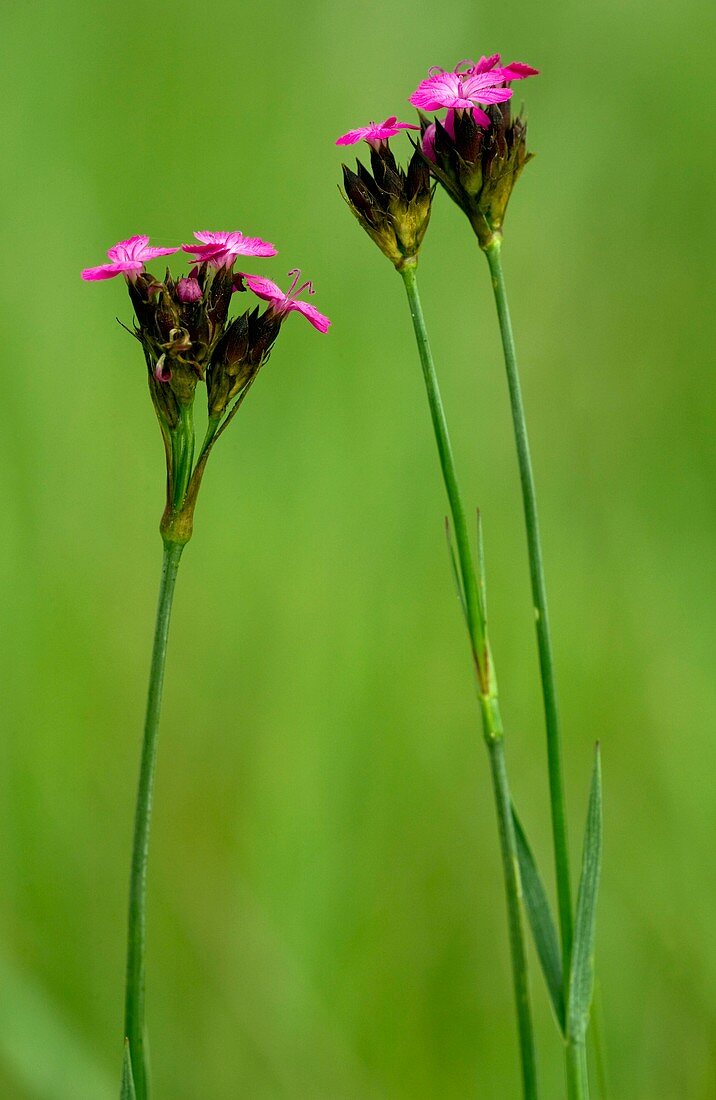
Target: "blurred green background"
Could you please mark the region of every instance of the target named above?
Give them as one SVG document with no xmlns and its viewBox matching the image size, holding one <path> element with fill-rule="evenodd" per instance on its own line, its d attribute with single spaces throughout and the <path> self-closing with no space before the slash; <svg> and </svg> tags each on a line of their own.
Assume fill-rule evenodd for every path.
<svg viewBox="0 0 716 1100">
<path fill-rule="evenodd" d="M 518 1096 L 516 1048 L 495 822 L 465 640 L 452 588 L 442 526 L 445 505 L 401 283 L 340 201 L 337 133 L 397 111 L 429 67 L 492 51 L 538 65 L 544 75 L 516 89 L 528 102 L 534 161 L 519 184 L 508 218 L 505 254 L 538 479 L 563 715 L 574 857 L 577 862 L 594 740 L 603 742 L 607 847 L 597 942 L 612 1098 L 716 1097 L 715 656 L 713 303 L 712 153 L 701 106 L 714 62 L 712 4 L 578 3 L 362 3 L 68 3 L 4 4 L 2 159 L 4 184 L 1 664 L 3 669 L 0 816 L 0 1095 L 11 1100 L 104 1100 L 117 1095 L 130 831 L 159 567 L 163 456 L 139 349 L 114 321 L 131 316 L 122 282 L 84 285 L 78 275 L 118 239 L 144 231 L 158 244 L 180 244 L 196 228 L 239 228 L 277 242 L 281 255 L 255 267 L 275 278 L 300 264 L 334 325 L 326 338 L 292 317 L 257 388 L 212 458 L 179 580 L 166 687 L 150 877 L 149 1014 L 156 1100 L 255 1098 L 509 1098 Z M 422 256 L 422 288 L 467 502 L 484 510 L 491 615 L 514 791 L 551 886 L 544 742 L 520 501 L 506 393 L 486 266 L 459 211 L 440 193 Z M 562 1097 L 562 1059 L 539 972 L 532 967 L 544 1097 Z"/>
</svg>

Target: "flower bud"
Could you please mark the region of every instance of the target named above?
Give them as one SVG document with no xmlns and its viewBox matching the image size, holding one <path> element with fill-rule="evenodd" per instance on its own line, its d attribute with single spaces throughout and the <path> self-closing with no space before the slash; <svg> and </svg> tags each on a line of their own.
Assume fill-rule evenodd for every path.
<svg viewBox="0 0 716 1100">
<path fill-rule="evenodd" d="M 250 385 L 261 367 L 268 359 L 281 325 L 281 318 L 268 311 L 259 312 L 259 306 L 236 317 L 229 325 L 216 346 L 206 374 L 209 418 L 220 418 L 231 401 Z"/>
<path fill-rule="evenodd" d="M 491 125 L 485 129 L 475 121 L 472 112 L 464 110 L 450 111 L 444 122 L 437 120 L 433 122 L 421 114 L 422 152 L 433 175 L 467 215 L 483 249 L 488 248 L 495 237 L 501 235 L 506 210 L 514 185 L 527 162 L 533 157 L 526 149 L 526 121 L 519 115 L 512 117 L 508 101 L 487 107 Z"/>
<path fill-rule="evenodd" d="M 168 271 L 161 283 L 145 272 L 128 282 L 128 288 L 138 322 L 135 334 L 143 346 L 150 376 L 150 389 L 159 418 L 170 427 L 177 426 L 174 406 L 185 407 L 192 404 L 197 383 L 203 379 L 214 348 L 224 330 L 232 291 L 231 275 L 228 271 L 212 269 L 203 264 L 196 273 L 175 282 Z M 161 389 L 169 389 L 174 400 Z"/>
<path fill-rule="evenodd" d="M 407 172 L 398 166 L 387 142 L 387 140 L 370 146 L 372 174 L 358 159 L 356 174 L 344 165 L 343 169 L 346 200 L 359 223 L 398 270 L 415 264 L 430 218 L 433 189 L 430 180 L 430 172 L 423 156 L 416 150 L 411 158 Z"/>
</svg>

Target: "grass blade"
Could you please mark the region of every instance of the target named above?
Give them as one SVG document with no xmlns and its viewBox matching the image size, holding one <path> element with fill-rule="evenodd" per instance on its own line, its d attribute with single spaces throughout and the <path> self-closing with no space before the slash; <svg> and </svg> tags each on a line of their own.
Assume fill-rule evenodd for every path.
<svg viewBox="0 0 716 1100">
<path fill-rule="evenodd" d="M 577 1042 L 584 1042 L 588 1023 L 593 989 L 594 973 L 593 965 L 597 899 L 602 857 L 602 793 L 600 751 L 597 744 L 594 767 L 590 791 L 583 851 L 582 868 L 578 894 L 570 974 L 567 1032 L 570 1039 Z"/>
<path fill-rule="evenodd" d="M 483 619 L 487 624 L 487 604 L 486 581 L 484 540 L 483 536 L 482 513 L 478 507 L 476 516 L 477 522 L 477 575 L 479 591 L 481 602 Z"/>
<path fill-rule="evenodd" d="M 469 624 L 467 614 L 467 610 L 463 586 L 456 556 L 452 540 L 452 535 L 449 520 L 446 516 L 445 521 L 445 530 L 453 577 L 458 598 L 466 624 L 469 631 Z"/>
<path fill-rule="evenodd" d="M 552 1005 L 560 1029 L 564 1034 L 565 1020 L 563 974 L 560 948 L 555 925 L 544 886 L 535 859 L 520 821 L 513 806 L 512 813 L 514 823 L 524 902 L 535 945 Z"/>
<path fill-rule="evenodd" d="M 129 1042 L 125 1038 L 120 1096 L 120 1100 L 136 1100 L 136 1095 L 132 1070 Z"/>
</svg>

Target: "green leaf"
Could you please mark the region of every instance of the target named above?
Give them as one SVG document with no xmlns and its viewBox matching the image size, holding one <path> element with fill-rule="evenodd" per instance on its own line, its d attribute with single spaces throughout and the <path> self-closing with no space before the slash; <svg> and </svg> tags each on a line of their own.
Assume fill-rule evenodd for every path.
<svg viewBox="0 0 716 1100">
<path fill-rule="evenodd" d="M 563 977 L 561 954 L 555 925 L 544 886 L 533 854 L 521 823 L 513 806 L 512 810 L 524 903 L 536 948 L 554 1012 L 561 1031 L 564 1033 L 565 1021 Z"/>
<path fill-rule="evenodd" d="M 120 1100 L 136 1100 L 136 1095 L 133 1076 L 130 1052 L 128 1039 L 125 1039 L 120 1096 Z"/>
<path fill-rule="evenodd" d="M 600 750 L 597 745 L 590 792 L 583 850 L 582 867 L 578 894 L 570 974 L 567 1022 L 567 1034 L 570 1039 L 580 1042 L 584 1041 L 588 1023 L 593 989 L 594 973 L 593 965 L 597 899 L 602 857 L 602 796 Z"/>
<path fill-rule="evenodd" d="M 457 594 L 465 621 L 469 630 L 469 624 L 467 614 L 467 610 L 464 592 L 452 539 L 452 535 L 449 521 L 446 516 L 445 523 L 445 530 L 453 577 Z"/>
<path fill-rule="evenodd" d="M 481 603 L 482 616 L 485 623 L 487 622 L 487 601 L 486 584 L 485 557 L 482 518 L 481 510 L 478 507 L 477 512 L 477 573 L 478 585 Z"/>
</svg>

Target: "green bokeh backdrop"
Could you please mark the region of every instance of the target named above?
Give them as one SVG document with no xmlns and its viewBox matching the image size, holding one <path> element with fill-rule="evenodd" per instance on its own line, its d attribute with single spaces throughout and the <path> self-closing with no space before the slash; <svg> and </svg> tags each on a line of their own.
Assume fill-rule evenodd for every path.
<svg viewBox="0 0 716 1100">
<path fill-rule="evenodd" d="M 516 1049 L 495 823 L 463 629 L 452 590 L 442 524 L 445 506 L 401 283 L 340 202 L 337 133 L 397 111 L 429 66 L 496 49 L 539 66 L 544 75 L 517 90 L 528 99 L 532 148 L 538 152 L 512 200 L 505 251 L 538 479 L 562 708 L 575 863 L 595 739 L 603 741 L 607 839 L 597 947 L 613 1099 L 716 1096 L 714 537 L 713 245 L 710 144 L 701 104 L 714 62 L 712 4 L 623 2 L 389 3 L 65 2 L 3 5 L 3 430 L 0 436 L 2 733 L 0 744 L 0 1095 L 9 1100 L 104 1100 L 117 1095 L 130 829 L 160 556 L 162 453 L 139 349 L 114 321 L 131 317 L 122 283 L 83 285 L 78 274 L 118 238 L 145 231 L 159 244 L 181 243 L 196 228 L 240 228 L 278 242 L 281 256 L 259 268 L 275 277 L 300 264 L 335 325 L 325 338 L 292 317 L 250 400 L 212 458 L 179 580 L 165 697 L 150 878 L 149 1012 L 156 1100 L 517 1097 Z M 551 885 L 545 754 L 516 463 L 487 271 L 462 215 L 440 194 L 422 257 L 422 288 L 467 502 L 484 510 L 491 613 L 514 791 Z M 562 1096 L 561 1054 L 540 977 L 532 968 L 544 1098 Z"/>
</svg>

